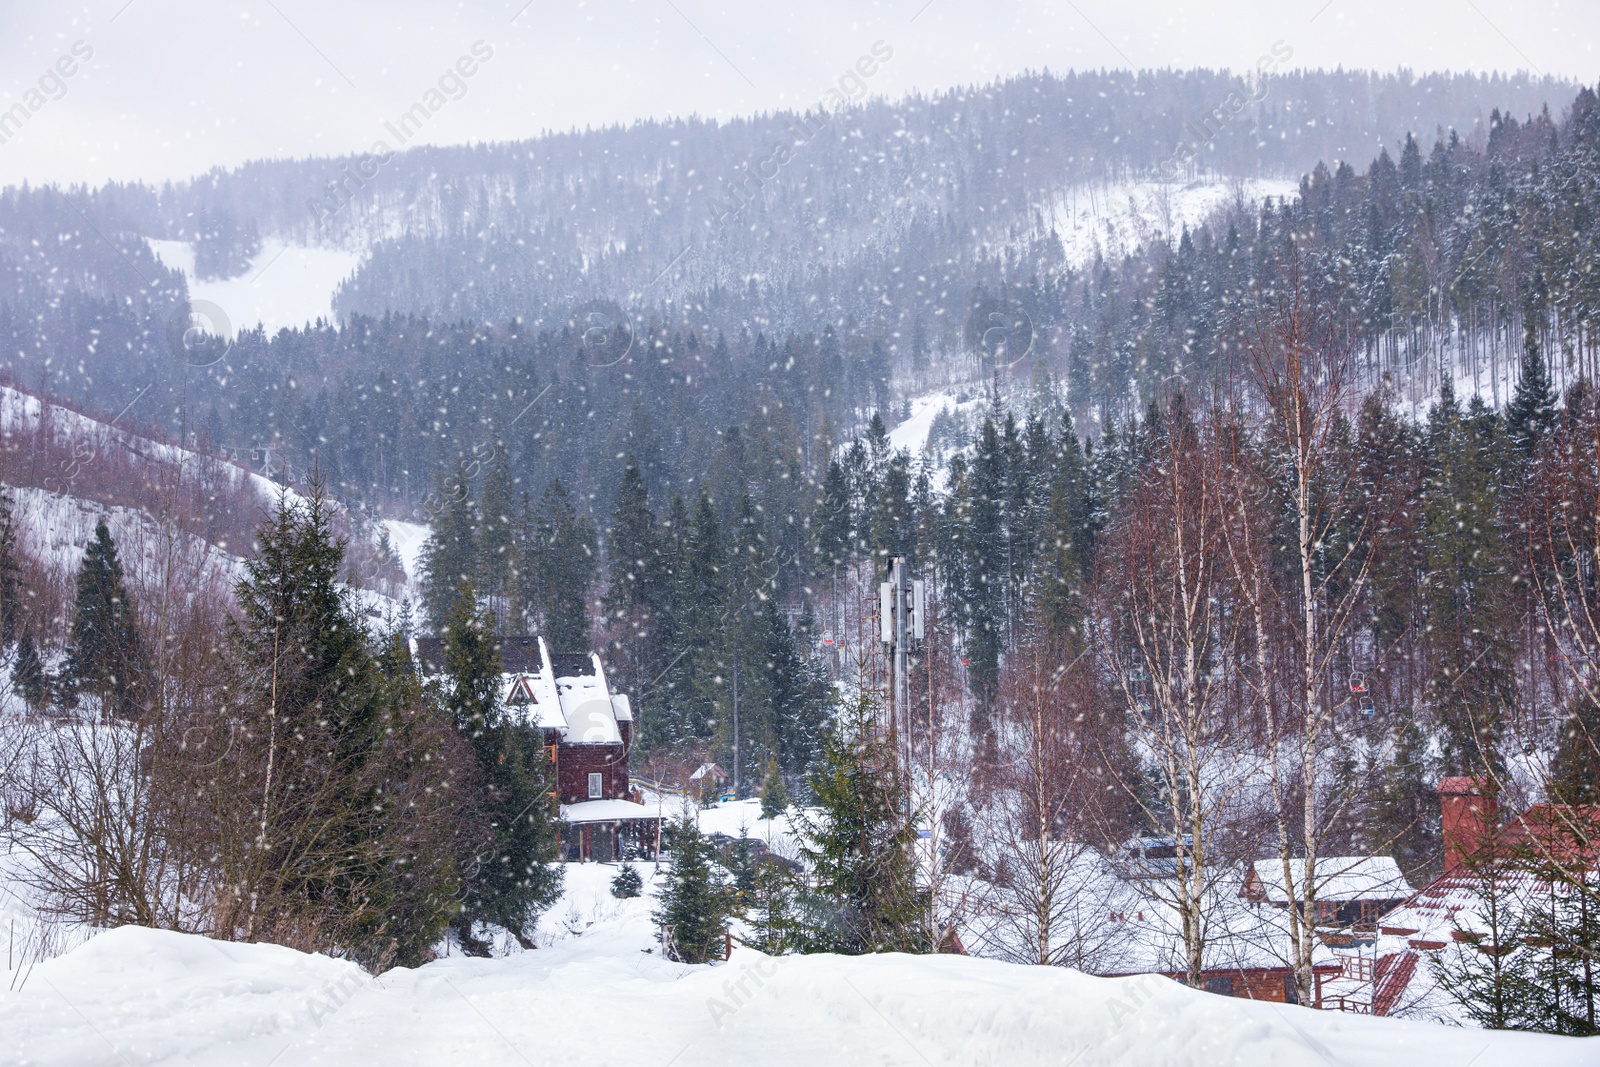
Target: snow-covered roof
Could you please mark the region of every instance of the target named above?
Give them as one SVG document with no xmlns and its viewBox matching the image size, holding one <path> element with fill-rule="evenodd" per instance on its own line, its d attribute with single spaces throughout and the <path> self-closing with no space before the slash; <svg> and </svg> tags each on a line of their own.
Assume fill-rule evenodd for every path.
<svg viewBox="0 0 1600 1067">
<path fill-rule="evenodd" d="M 580 802 L 561 806 L 561 818 L 571 824 L 577 824 L 641 820 L 655 820 L 661 818 L 661 803 L 641 804 L 622 799 L 600 799 Z"/>
<path fill-rule="evenodd" d="M 1388 856 L 1319 857 L 1314 867 L 1316 900 L 1338 903 L 1360 900 L 1400 900 L 1412 894 L 1413 890 L 1393 858 Z M 1255 860 L 1252 868 L 1268 901 L 1275 904 L 1286 904 L 1290 902 L 1284 884 L 1282 859 Z M 1306 882 L 1306 865 L 1304 859 L 1291 860 L 1292 871 L 1298 888 Z"/>
<path fill-rule="evenodd" d="M 1482 918 L 1484 878 L 1463 872 L 1441 875 L 1379 919 L 1377 933 L 1338 953 L 1342 957 L 1366 957 L 1374 961 L 1372 968 L 1325 987 L 1325 995 L 1342 997 L 1376 1014 L 1460 1022 L 1459 1006 L 1438 987 L 1430 968 L 1424 964 L 1426 958 L 1454 941 L 1456 931 L 1485 931 Z M 1501 907 L 1514 907 L 1537 887 L 1536 880 L 1524 871 L 1504 870 L 1495 873 Z"/>
<path fill-rule="evenodd" d="M 1235 874 L 1222 877 L 1204 894 L 1201 917 L 1206 929 L 1205 970 L 1281 969 L 1291 964 L 1292 952 L 1287 913 L 1281 908 L 1250 903 L 1241 895 L 1242 878 Z M 1186 957 L 1182 923 L 1178 910 L 1168 902 L 1173 894 L 1158 892 L 1158 879 L 1145 879 L 1136 884 L 1141 890 L 1139 907 L 1130 913 L 1124 898 L 1107 917 L 1108 922 L 1122 925 L 1127 935 L 1120 955 L 1123 965 L 1115 973 L 1171 972 L 1184 970 Z M 1313 961 L 1316 966 L 1333 966 L 1338 962 L 1331 951 L 1319 942 L 1314 946 Z"/>
<path fill-rule="evenodd" d="M 599 655 L 551 655 L 542 637 L 529 639 L 506 638 L 501 642 L 502 658 L 508 669 L 501 676 L 500 699 L 510 712 L 539 729 L 559 732 L 563 740 L 572 744 L 621 744 L 621 724 L 634 721 L 628 696 L 611 692 Z M 435 675 L 443 672 L 443 645 L 437 638 L 413 638 L 412 655 L 424 674 Z"/>
<path fill-rule="evenodd" d="M 1079 941 L 1089 949 L 1071 963 L 1093 973 L 1108 975 L 1182 972 L 1187 966 L 1182 920 L 1172 903 L 1177 891 L 1169 879 L 1150 876 L 1130 877 L 1120 856 L 1106 856 L 1085 845 L 1070 861 L 1056 888 L 1060 917 L 1058 934 Z M 1242 895 L 1243 871 L 1237 868 L 1219 874 L 1204 895 L 1201 911 L 1206 934 L 1205 967 L 1207 971 L 1274 969 L 1288 967 L 1292 954 L 1287 912 L 1271 905 L 1253 903 Z M 1007 906 L 1028 907 L 1025 898 L 1009 903 L 1003 900 L 985 916 L 976 916 L 961 933 L 965 942 L 981 954 L 1023 959 L 1036 950 L 1031 946 L 1009 944 L 1028 924 L 1007 924 L 1002 913 Z M 1338 964 L 1331 950 L 1319 942 L 1314 949 L 1314 963 L 1321 968 Z"/>
</svg>

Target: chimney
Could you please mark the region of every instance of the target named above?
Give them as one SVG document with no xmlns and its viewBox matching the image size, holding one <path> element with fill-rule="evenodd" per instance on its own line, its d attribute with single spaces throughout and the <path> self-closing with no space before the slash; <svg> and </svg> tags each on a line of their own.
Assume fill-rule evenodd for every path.
<svg viewBox="0 0 1600 1067">
<path fill-rule="evenodd" d="M 1436 790 L 1440 798 L 1444 855 L 1444 874 L 1451 875 L 1462 872 L 1473 858 L 1485 848 L 1496 821 L 1497 805 L 1492 784 L 1470 777 L 1446 777 L 1441 780 Z"/>
</svg>

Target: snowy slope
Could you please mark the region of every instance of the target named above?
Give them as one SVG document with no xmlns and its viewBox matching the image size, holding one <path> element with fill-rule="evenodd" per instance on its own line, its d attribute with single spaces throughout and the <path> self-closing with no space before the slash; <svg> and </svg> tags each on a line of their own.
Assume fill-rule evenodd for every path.
<svg viewBox="0 0 1600 1067">
<path fill-rule="evenodd" d="M 270 945 L 241 945 L 131 927 L 106 932 L 67 955 L 39 964 L 19 992 L 0 992 L 5 1062 L 20 1064 L 385 1065 L 800 1064 L 1057 1064 L 1263 1064 L 1322 1067 L 1430 1064 L 1561 1067 L 1597 1062 L 1598 1042 L 1478 1031 L 1256 1003 L 1195 992 L 1161 978 L 1095 979 L 1076 972 L 949 956 L 769 957 L 740 947 L 727 964 L 691 967 L 665 961 L 654 950 L 647 900 L 601 902 L 612 866 L 569 867 L 568 899 L 593 899 L 593 910 L 575 915 L 548 947 L 499 959 L 452 957 L 370 979 L 351 964 Z"/>
<path fill-rule="evenodd" d="M 240 557 L 176 528 L 164 527 L 147 513 L 126 507 L 104 505 L 44 489 L 22 487 L 9 490 L 23 548 L 54 573 L 69 574 L 76 569 L 100 519 L 104 518 L 118 547 L 125 571 L 137 589 L 155 588 L 161 583 L 168 558 L 181 558 L 189 568 L 200 567 L 206 577 L 232 581 L 243 575 Z"/>
<path fill-rule="evenodd" d="M 387 519 L 379 523 L 387 532 L 413 590 L 417 589 L 420 578 L 420 552 L 431 535 L 431 526 L 401 520 Z"/>
<path fill-rule="evenodd" d="M 191 301 L 208 301 L 222 308 L 234 333 L 261 324 L 269 335 L 283 328 L 299 328 L 318 319 L 332 320 L 332 297 L 339 284 L 355 272 L 362 258 L 360 253 L 336 249 L 290 245 L 276 238 L 263 241 L 261 251 L 242 274 L 232 279 L 196 280 L 193 247 L 186 242 L 151 239 L 148 244 L 165 265 L 185 273 Z"/>
<path fill-rule="evenodd" d="M 0 431 L 18 440 L 47 430 L 55 444 L 75 447 L 75 454 L 89 462 L 97 452 L 120 452 L 152 464 L 164 465 L 196 463 L 204 458 L 185 448 L 156 441 L 97 419 L 6 385 L 0 385 Z M 238 467 L 229 466 L 236 478 L 249 478 L 266 501 L 274 501 L 283 489 L 276 482 Z"/>
<path fill-rule="evenodd" d="M 1109 258 L 1132 252 L 1138 245 L 1161 238 L 1174 243 L 1185 226 L 1191 229 L 1240 195 L 1248 205 L 1258 203 L 1265 197 L 1294 197 L 1298 192 L 1298 181 L 1274 180 L 1247 181 L 1235 188 L 1230 182 L 1212 181 L 1187 183 L 1133 182 L 1110 184 L 1083 184 L 1067 187 L 1056 194 L 1046 220 L 1062 242 L 1068 264 L 1078 268 L 1093 261 L 1097 252 Z"/>
</svg>

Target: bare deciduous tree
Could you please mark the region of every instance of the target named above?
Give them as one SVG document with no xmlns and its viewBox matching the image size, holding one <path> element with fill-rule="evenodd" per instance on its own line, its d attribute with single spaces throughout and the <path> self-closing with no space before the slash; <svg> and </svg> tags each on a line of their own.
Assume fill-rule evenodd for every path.
<svg viewBox="0 0 1600 1067">
<path fill-rule="evenodd" d="M 1123 704 L 1142 777 L 1123 781 L 1123 788 L 1145 824 L 1166 839 L 1158 859 L 1131 853 L 1123 858 L 1176 913 L 1182 926 L 1187 983 L 1200 985 L 1207 938 L 1205 903 L 1232 847 L 1228 826 L 1251 764 L 1236 694 L 1230 689 L 1244 621 L 1229 602 L 1222 464 L 1213 432 L 1196 426 L 1179 397 L 1167 405 L 1162 428 L 1124 506 L 1113 522 L 1099 558 L 1089 628 L 1094 650 L 1116 698 Z"/>
</svg>

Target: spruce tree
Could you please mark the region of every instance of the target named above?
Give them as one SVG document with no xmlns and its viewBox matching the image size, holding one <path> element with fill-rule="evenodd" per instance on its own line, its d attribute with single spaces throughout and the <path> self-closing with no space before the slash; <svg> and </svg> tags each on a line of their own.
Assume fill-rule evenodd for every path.
<svg viewBox="0 0 1600 1067">
<path fill-rule="evenodd" d="M 1531 301 L 1524 311 L 1524 342 L 1519 379 L 1505 413 L 1505 431 L 1517 454 L 1525 458 L 1531 455 L 1538 444 L 1550 430 L 1555 420 L 1555 392 L 1550 380 L 1537 334 L 1537 320 L 1540 316 Z"/>
<path fill-rule="evenodd" d="M 409 669 L 383 666 L 348 589 L 339 581 L 346 544 L 332 532 L 332 516 L 319 479 L 304 501 L 283 493 L 235 590 L 240 612 L 230 626 L 223 672 L 230 682 L 229 714 L 241 717 L 242 727 L 215 787 L 220 890 L 218 924 L 226 935 L 248 940 L 288 937 L 301 946 L 346 951 L 370 966 L 421 962 L 455 908 L 457 857 L 454 851 L 455 792 L 444 726 L 413 684 Z"/>
<path fill-rule="evenodd" d="M 819 502 L 812 522 L 817 560 L 820 569 L 825 574 L 846 563 L 851 553 L 853 537 L 852 532 L 851 497 L 848 474 L 839 459 L 830 459 L 825 473 Z"/>
<path fill-rule="evenodd" d="M 876 705 L 864 694 L 849 713 L 840 717 L 826 739 L 822 765 L 811 778 L 815 814 L 801 813 L 802 850 L 813 868 L 815 893 L 828 904 L 820 925 L 809 932 L 811 943 L 822 950 L 853 954 L 885 951 L 930 952 L 927 893 L 916 886 L 912 845 L 916 838 L 914 823 L 903 810 L 904 796 L 898 777 L 896 755 L 875 728 Z"/>
<path fill-rule="evenodd" d="M 670 674 L 673 729 L 672 743 L 712 740 L 722 688 L 721 673 L 727 650 L 724 645 L 729 580 L 722 527 L 708 493 L 700 492 L 680 546 L 672 597 L 672 632 L 677 646 L 667 649 L 674 666 Z"/>
<path fill-rule="evenodd" d="M 420 568 L 422 572 L 422 603 L 430 629 L 436 634 L 441 633 L 456 608 L 456 599 L 463 582 L 472 582 L 479 565 L 477 528 L 478 522 L 472 495 L 471 477 L 465 463 L 460 463 L 453 473 L 443 478 L 438 491 L 438 507 L 432 519 L 434 531 L 420 553 Z"/>
<path fill-rule="evenodd" d="M 762 818 L 768 820 L 776 819 L 787 811 L 791 803 L 781 774 L 776 759 L 769 759 L 767 765 L 760 796 Z"/>
<path fill-rule="evenodd" d="M 588 595 L 598 570 L 597 545 L 593 525 L 586 517 L 579 515 L 564 484 L 558 478 L 549 484 L 540 502 L 527 555 L 532 559 L 537 579 L 537 604 L 541 625 L 540 631 L 554 653 L 587 652 L 590 648 L 588 613 Z"/>
<path fill-rule="evenodd" d="M 137 716 L 146 664 L 133 600 L 126 586 L 114 539 L 103 519 L 96 524 L 94 537 L 88 546 L 76 580 L 76 594 L 65 675 L 73 686 L 98 698 L 102 716 L 131 719 Z"/>
<path fill-rule="evenodd" d="M 711 847 L 691 817 L 686 816 L 671 827 L 671 861 L 658 907 L 651 917 L 660 929 L 664 953 L 674 961 L 696 964 L 723 958 L 729 911 L 729 900 L 724 878 L 713 862 Z"/>
<path fill-rule="evenodd" d="M 643 883 L 642 877 L 637 867 L 631 862 L 624 862 L 617 874 L 610 883 L 610 891 L 613 897 L 620 899 L 631 899 L 639 897 L 642 893 Z"/>
<path fill-rule="evenodd" d="M 36 711 L 44 707 L 48 699 L 48 679 L 36 645 L 31 634 L 24 633 L 18 642 L 17 658 L 13 666 L 12 677 L 14 688 L 30 708 Z"/>
<path fill-rule="evenodd" d="M 780 955 L 804 950 L 811 946 L 810 930 L 826 928 L 826 921 L 808 921 L 808 904 L 815 904 L 816 898 L 808 892 L 800 879 L 783 864 L 768 857 L 755 864 L 752 891 L 746 896 L 744 916 L 750 930 L 749 945 L 768 955 Z M 823 945 L 818 951 L 827 951 Z"/>
<path fill-rule="evenodd" d="M 482 827 L 483 840 L 467 875 L 461 911 L 452 923 L 463 945 L 471 951 L 483 952 L 472 933 L 473 922 L 488 921 L 506 928 L 526 946 L 532 944 L 527 931 L 539 913 L 559 896 L 563 872 L 559 864 L 559 827 L 550 766 L 537 726 L 508 714 L 500 701 L 501 665 L 492 614 L 475 609 L 471 583 L 464 583 L 445 632 L 446 705 L 455 725 L 469 743 L 476 758 L 475 810 Z"/>
<path fill-rule="evenodd" d="M 1464 419 L 1447 380 L 1430 415 L 1425 441 L 1428 471 L 1422 485 L 1417 536 L 1424 635 L 1435 669 L 1430 684 L 1430 702 L 1444 720 L 1441 741 L 1448 773 L 1466 773 L 1496 763 L 1501 724 L 1508 709 L 1518 705 L 1513 651 L 1499 620 L 1508 614 L 1512 567 L 1502 529 L 1497 522 L 1495 456 Z"/>
<path fill-rule="evenodd" d="M 498 448 L 484 481 L 476 541 L 478 584 L 498 622 L 506 617 L 515 579 L 517 562 L 514 487 L 505 449 Z"/>
<path fill-rule="evenodd" d="M 607 560 L 611 570 L 611 579 L 605 602 L 607 610 L 619 616 L 631 610 L 641 609 L 648 613 L 659 608 L 663 582 L 660 538 L 656 518 L 649 505 L 648 489 L 631 455 L 626 461 L 614 503 L 613 515 L 607 538 Z"/>
<path fill-rule="evenodd" d="M 605 556 L 609 579 L 603 603 L 611 639 L 607 655 L 608 673 L 624 687 L 639 695 L 658 678 L 666 664 L 662 651 L 665 647 L 665 595 L 669 578 L 665 536 L 650 505 L 648 490 L 637 466 L 630 456 L 624 466 L 607 532 Z"/>
</svg>

